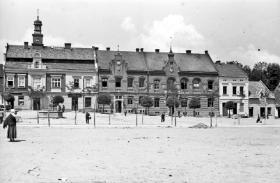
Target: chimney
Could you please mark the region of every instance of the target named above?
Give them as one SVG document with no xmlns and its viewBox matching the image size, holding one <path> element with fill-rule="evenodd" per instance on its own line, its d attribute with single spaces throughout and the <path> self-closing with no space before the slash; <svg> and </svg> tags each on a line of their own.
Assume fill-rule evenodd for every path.
<svg viewBox="0 0 280 183">
<path fill-rule="evenodd" d="M 158 53 L 159 53 L 160 49 L 155 49 L 155 52 Z"/>
<path fill-rule="evenodd" d="M 65 49 L 71 49 L 71 43 L 65 43 Z"/>
<path fill-rule="evenodd" d="M 28 49 L 28 42 L 24 42 L 24 49 Z"/>
<path fill-rule="evenodd" d="M 208 54 L 208 50 L 205 50 L 205 54 Z"/>
<path fill-rule="evenodd" d="M 188 54 L 191 54 L 191 50 L 186 50 L 187 55 Z"/>
<path fill-rule="evenodd" d="M 221 62 L 220 60 L 219 60 L 215 62 L 215 64 L 219 64 L 220 66 Z"/>
<path fill-rule="evenodd" d="M 97 52 L 99 49 L 98 47 L 94 47 L 94 48 Z"/>
<path fill-rule="evenodd" d="M 107 47 L 106 50 L 109 51 L 110 51 L 110 47 Z"/>
<path fill-rule="evenodd" d="M 142 53 L 144 50 L 144 48 L 139 49 L 141 50 Z"/>
<path fill-rule="evenodd" d="M 136 48 L 136 52 L 139 52 L 139 48 Z"/>
</svg>

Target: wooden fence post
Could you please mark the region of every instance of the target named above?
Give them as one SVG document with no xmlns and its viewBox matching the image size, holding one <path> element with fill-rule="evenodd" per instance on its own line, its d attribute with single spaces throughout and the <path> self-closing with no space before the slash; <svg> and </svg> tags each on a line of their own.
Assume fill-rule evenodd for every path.
<svg viewBox="0 0 280 183">
<path fill-rule="evenodd" d="M 39 124 L 39 112 L 37 110 L 37 124 Z"/>
<path fill-rule="evenodd" d="M 50 122 L 49 111 L 48 112 L 48 125 L 50 128 Z"/>
</svg>

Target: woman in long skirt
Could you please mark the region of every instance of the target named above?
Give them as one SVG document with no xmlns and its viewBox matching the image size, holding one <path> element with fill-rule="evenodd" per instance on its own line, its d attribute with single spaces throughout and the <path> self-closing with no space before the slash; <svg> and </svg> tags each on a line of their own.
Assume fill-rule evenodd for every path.
<svg viewBox="0 0 280 183">
<path fill-rule="evenodd" d="M 16 122 L 16 117 L 15 119 L 16 111 L 13 109 L 11 109 L 11 112 L 7 117 L 4 122 L 3 127 L 4 129 L 7 125 L 8 127 L 7 134 L 7 138 L 10 139 L 11 142 L 13 142 L 15 138 L 17 138 Z"/>
</svg>

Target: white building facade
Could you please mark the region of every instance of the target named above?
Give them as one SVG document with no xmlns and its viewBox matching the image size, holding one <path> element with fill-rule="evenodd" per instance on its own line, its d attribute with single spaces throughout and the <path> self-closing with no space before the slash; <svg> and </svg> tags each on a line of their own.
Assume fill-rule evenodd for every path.
<svg viewBox="0 0 280 183">
<path fill-rule="evenodd" d="M 232 114 L 238 114 L 242 116 L 248 116 L 249 112 L 249 100 L 248 96 L 249 92 L 249 83 L 247 74 L 237 65 L 235 64 L 230 64 L 216 63 L 216 67 L 219 73 L 219 107 L 220 115 L 223 116 L 227 116 L 229 111 L 226 107 L 226 103 L 230 101 L 234 102 L 234 108 L 230 110 L 231 115 Z"/>
</svg>

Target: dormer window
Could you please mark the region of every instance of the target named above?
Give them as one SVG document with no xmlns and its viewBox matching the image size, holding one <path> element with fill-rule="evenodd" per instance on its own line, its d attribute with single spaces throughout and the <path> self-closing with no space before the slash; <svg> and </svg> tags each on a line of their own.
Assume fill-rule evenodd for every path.
<svg viewBox="0 0 280 183">
<path fill-rule="evenodd" d="M 199 89 L 200 85 L 200 79 L 199 78 L 195 78 L 193 81 L 193 88 L 195 89 Z"/>
</svg>

